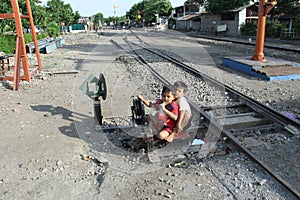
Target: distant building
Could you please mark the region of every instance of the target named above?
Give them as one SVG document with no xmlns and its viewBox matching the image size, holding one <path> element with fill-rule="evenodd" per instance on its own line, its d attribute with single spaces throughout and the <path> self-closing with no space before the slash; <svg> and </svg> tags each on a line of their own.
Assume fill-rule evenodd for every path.
<svg viewBox="0 0 300 200">
<path fill-rule="evenodd" d="M 185 15 L 176 19 L 176 29 L 179 30 L 200 30 L 201 28 L 201 14 L 197 13 L 193 14 L 191 14 Z"/>
<path fill-rule="evenodd" d="M 247 22 L 252 22 L 257 21 L 258 17 L 258 11 L 257 13 L 258 8 L 257 5 L 250 4 L 245 6 L 244 6 L 230 11 L 226 13 L 224 13 L 220 16 L 211 14 L 212 13 L 204 13 L 201 18 L 201 30 L 202 32 L 211 33 L 217 34 L 222 33 L 229 35 L 240 35 L 240 27 Z"/>
<path fill-rule="evenodd" d="M 203 33 L 212 34 L 221 34 L 221 33 L 229 35 L 240 35 L 240 27 L 247 22 L 252 22 L 257 21 L 258 17 L 258 5 L 253 3 L 237 8 L 225 13 L 220 16 L 209 13 L 202 7 L 198 7 L 194 5 L 190 5 L 190 10 L 185 6 L 177 7 L 173 9 L 173 16 L 176 20 L 176 30 L 191 30 L 198 31 Z"/>
</svg>

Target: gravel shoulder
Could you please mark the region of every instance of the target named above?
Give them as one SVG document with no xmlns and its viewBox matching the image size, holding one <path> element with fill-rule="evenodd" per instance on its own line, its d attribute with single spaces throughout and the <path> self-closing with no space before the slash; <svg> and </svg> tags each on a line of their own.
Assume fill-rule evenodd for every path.
<svg viewBox="0 0 300 200">
<path fill-rule="evenodd" d="M 49 54 L 41 54 L 44 72 L 48 72 L 78 70 L 78 73 L 63 74 L 43 73 L 34 77 L 30 83 L 22 82 L 19 91 L 12 91 L 7 83 L 2 83 L 0 90 L 1 99 L 0 108 L 1 133 L 0 138 L 0 199 L 164 199 L 249 199 L 294 199 L 270 177 L 241 153 L 235 152 L 225 155 L 217 154 L 207 161 L 199 162 L 190 153 L 187 167 L 171 167 L 169 160 L 151 165 L 139 162 L 136 155 L 123 154 L 117 150 L 111 157 L 111 142 L 105 137 L 94 130 L 92 103 L 90 99 L 79 90 L 79 86 L 91 74 L 95 75 L 104 72 L 109 85 L 123 84 L 122 87 L 130 89 L 132 85 L 127 81 L 133 79 L 127 74 L 122 61 L 115 61 L 115 57 L 123 54 L 115 47 L 111 46 L 110 38 L 122 38 L 126 31 L 108 31 L 101 35 L 93 33 L 85 33 L 65 35 L 66 44 L 61 48 L 55 50 Z M 177 53 L 194 64 L 205 73 L 267 104 L 282 113 L 290 112 L 300 119 L 299 98 L 300 89 L 299 80 L 272 82 L 265 82 L 221 67 L 219 58 L 229 50 L 222 50 L 199 48 L 209 53 L 215 53 L 214 60 L 209 56 L 201 64 L 195 50 L 197 46 L 190 45 L 183 51 L 177 48 L 173 41 L 164 41 L 161 46 Z M 112 94 L 116 94 L 116 88 L 109 88 L 109 95 L 105 106 L 115 105 Z M 152 43 L 160 46 L 154 33 L 145 33 L 145 38 L 151 38 Z M 177 155 L 170 160 L 183 159 L 187 158 Z M 258 184 L 264 179 L 269 181 L 265 184 Z M 129 99 L 122 99 L 122 92 L 119 100 L 124 102 Z M 35 62 L 34 56 L 30 57 L 30 62 Z M 215 61 L 216 65 L 207 64 Z M 113 113 L 104 113 L 109 115 Z"/>
</svg>

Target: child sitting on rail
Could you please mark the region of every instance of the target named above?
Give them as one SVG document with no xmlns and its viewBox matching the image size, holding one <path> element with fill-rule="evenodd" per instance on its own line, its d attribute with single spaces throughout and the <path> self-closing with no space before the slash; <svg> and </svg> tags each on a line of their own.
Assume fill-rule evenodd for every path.
<svg viewBox="0 0 300 200">
<path fill-rule="evenodd" d="M 178 110 L 178 106 L 175 102 L 175 91 L 169 86 L 164 86 L 162 90 L 161 95 L 162 99 L 161 100 L 156 102 L 157 103 L 153 103 L 144 99 L 143 96 L 139 95 L 136 97 L 139 99 L 148 107 L 153 107 L 157 110 L 159 111 L 155 116 L 149 119 L 149 124 L 150 130 L 154 131 L 155 137 L 161 140 L 165 139 L 173 132 L 175 127 L 179 109 Z M 162 122 L 162 126 L 158 125 Z M 159 133 L 155 133 L 159 131 Z"/>
<path fill-rule="evenodd" d="M 173 87 L 175 88 L 176 92 L 176 102 L 179 107 L 179 116 L 176 123 L 175 131 L 174 131 L 165 139 L 169 142 L 172 142 L 173 140 L 175 135 L 178 134 L 182 133 L 183 131 L 191 126 L 191 116 L 192 118 L 191 110 L 190 106 L 185 97 L 185 95 L 187 91 L 187 86 L 184 82 L 180 81 L 178 81 L 174 83 Z"/>
</svg>

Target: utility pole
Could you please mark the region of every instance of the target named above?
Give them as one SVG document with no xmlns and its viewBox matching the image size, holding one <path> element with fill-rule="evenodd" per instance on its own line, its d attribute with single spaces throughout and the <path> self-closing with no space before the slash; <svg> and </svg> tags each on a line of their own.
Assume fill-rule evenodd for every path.
<svg viewBox="0 0 300 200">
<path fill-rule="evenodd" d="M 114 21 L 115 19 L 114 23 L 116 27 L 116 9 L 119 7 L 116 5 L 113 6 L 114 12 Z"/>
<path fill-rule="evenodd" d="M 267 62 L 266 61 L 266 57 L 265 59 L 263 51 L 264 47 L 265 32 L 266 20 L 266 16 L 277 3 L 277 1 L 275 0 L 271 1 L 265 0 L 260 0 L 259 2 L 258 19 L 257 32 L 256 37 L 256 41 L 255 52 L 251 59 L 257 61 Z"/>
</svg>

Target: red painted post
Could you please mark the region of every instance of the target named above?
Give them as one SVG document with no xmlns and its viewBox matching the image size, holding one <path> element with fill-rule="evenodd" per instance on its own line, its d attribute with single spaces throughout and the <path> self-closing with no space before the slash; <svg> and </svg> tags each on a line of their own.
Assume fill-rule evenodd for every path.
<svg viewBox="0 0 300 200">
<path fill-rule="evenodd" d="M 19 39 L 19 46 L 18 48 L 16 44 L 16 51 L 19 51 L 23 69 L 25 80 L 29 82 L 30 80 L 30 73 L 28 59 L 27 57 L 25 44 L 23 32 L 22 27 L 21 17 L 19 9 L 19 5 L 17 0 L 11 0 L 12 7 L 13 11 L 14 19 L 16 27 L 17 36 Z"/>
<path fill-rule="evenodd" d="M 29 17 L 30 24 L 31 28 L 31 31 L 35 47 L 35 53 L 37 57 L 38 65 L 38 70 L 42 70 L 42 64 L 40 55 L 38 45 L 35 29 L 32 13 L 31 9 L 30 2 L 29 0 L 26 0 L 27 9 Z"/>
<path fill-rule="evenodd" d="M 251 59 L 256 61 L 260 61 L 265 62 L 267 61 L 264 55 L 263 49 L 264 49 L 265 28 L 266 22 L 266 17 L 268 13 L 277 3 L 277 1 L 275 0 L 268 2 L 268 0 L 261 0 L 259 1 L 258 20 L 257 28 L 256 41 L 255 52 Z"/>
</svg>

